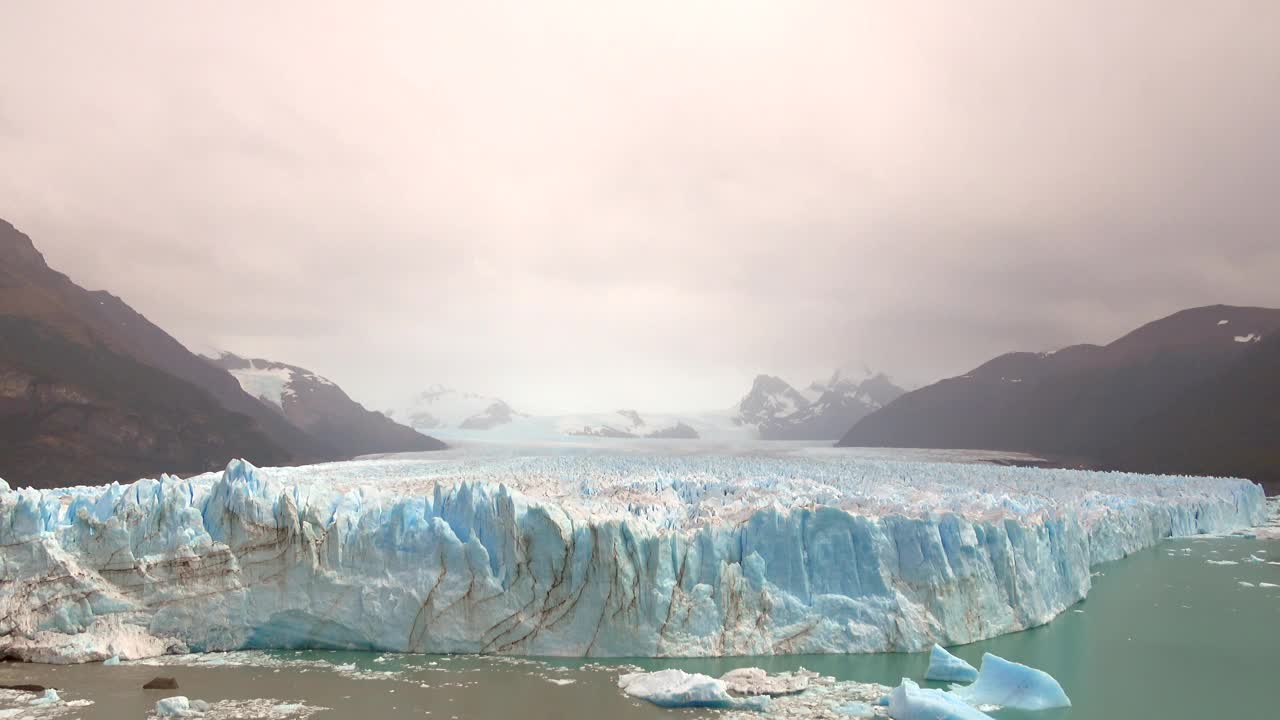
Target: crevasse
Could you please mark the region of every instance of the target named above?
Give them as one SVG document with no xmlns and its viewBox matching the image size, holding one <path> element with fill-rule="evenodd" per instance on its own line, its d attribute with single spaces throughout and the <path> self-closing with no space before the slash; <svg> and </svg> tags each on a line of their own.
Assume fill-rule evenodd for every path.
<svg viewBox="0 0 1280 720">
<path fill-rule="evenodd" d="M 345 648 L 408 652 L 467 652 L 572 656 L 696 656 L 789 653 L 911 651 L 969 642 L 1042 624 L 1087 595 L 1092 567 L 1173 536 L 1228 531 L 1257 524 L 1265 513 L 1262 490 L 1248 481 L 873 461 L 723 457 L 674 458 L 629 456 L 506 458 L 464 463 L 370 461 L 265 471 L 236 460 L 223 473 L 60 490 L 0 489 L 0 654 L 27 660 L 73 662 L 243 648 Z"/>
</svg>

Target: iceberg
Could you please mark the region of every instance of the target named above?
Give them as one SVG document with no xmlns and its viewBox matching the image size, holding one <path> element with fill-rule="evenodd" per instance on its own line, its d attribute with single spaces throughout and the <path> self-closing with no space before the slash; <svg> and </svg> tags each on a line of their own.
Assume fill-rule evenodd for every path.
<svg viewBox="0 0 1280 720">
<path fill-rule="evenodd" d="M 43 694 L 29 701 L 29 704 L 33 706 L 52 705 L 60 703 L 61 699 L 56 689 L 48 688 L 44 690 Z"/>
<path fill-rule="evenodd" d="M 992 720 L 990 716 L 971 706 L 952 693 L 942 690 L 921 688 L 912 680 L 904 678 L 899 686 L 893 690 L 889 697 L 888 715 L 895 720 Z"/>
<path fill-rule="evenodd" d="M 940 646 L 935 644 L 932 649 L 928 668 L 925 676 L 926 680 L 972 683 L 978 678 L 978 671 L 972 665 L 953 655 Z"/>
<path fill-rule="evenodd" d="M 983 657 L 977 680 L 972 685 L 952 689 L 953 694 L 972 705 L 993 705 L 1022 710 L 1036 710 L 1069 707 L 1071 702 L 1059 683 L 1048 673 L 986 653 Z"/>
<path fill-rule="evenodd" d="M 736 698 L 729 695 L 725 682 L 703 674 L 690 674 L 678 669 L 667 669 L 655 672 L 623 674 L 618 681 L 619 687 L 629 695 L 643 699 L 664 708 L 681 708 L 696 707 L 762 710 L 767 704 L 767 697 Z"/>
<path fill-rule="evenodd" d="M 184 479 L 168 476 L 126 484 L 41 490 L 0 488 L 0 657 L 67 663 L 241 649 L 353 649 L 392 652 L 618 657 L 922 651 L 934 644 L 962 644 L 1043 624 L 1087 596 L 1093 566 L 1177 536 L 1226 532 L 1260 523 L 1267 513 L 1261 488 L 1246 481 L 866 459 L 839 453 L 796 457 L 714 454 L 613 453 L 385 458 L 266 470 L 237 459 L 222 471 Z"/>
</svg>

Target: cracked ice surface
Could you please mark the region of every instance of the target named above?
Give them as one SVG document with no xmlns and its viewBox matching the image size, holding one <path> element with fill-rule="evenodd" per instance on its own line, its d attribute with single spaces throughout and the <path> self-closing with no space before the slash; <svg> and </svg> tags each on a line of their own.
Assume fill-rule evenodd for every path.
<svg viewBox="0 0 1280 720">
<path fill-rule="evenodd" d="M 266 648 L 343 648 L 406 652 L 469 652 L 573 656 L 665 656 L 923 650 L 933 643 L 960 644 L 1045 623 L 1088 593 L 1091 565 L 1123 556 L 1172 535 L 1227 532 L 1262 522 L 1266 513 L 1261 488 L 1244 481 L 889 461 L 835 454 L 807 457 L 624 454 L 361 460 L 296 468 L 260 469 L 236 460 L 222 473 L 59 490 L 0 490 L 0 655 L 59 662 L 131 659 L 171 652 Z"/>
</svg>

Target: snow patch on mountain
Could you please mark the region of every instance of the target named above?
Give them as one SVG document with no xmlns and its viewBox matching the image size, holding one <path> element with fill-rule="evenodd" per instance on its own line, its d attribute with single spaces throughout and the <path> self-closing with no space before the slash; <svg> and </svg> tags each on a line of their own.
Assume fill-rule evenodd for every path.
<svg viewBox="0 0 1280 720">
<path fill-rule="evenodd" d="M 332 381 L 304 369 L 282 363 L 259 359 L 247 359 L 226 351 L 217 351 L 216 354 L 202 355 L 225 368 L 237 381 L 246 393 L 281 410 L 287 398 L 295 397 L 309 385 L 313 386 L 320 385 L 335 386 Z"/>
</svg>

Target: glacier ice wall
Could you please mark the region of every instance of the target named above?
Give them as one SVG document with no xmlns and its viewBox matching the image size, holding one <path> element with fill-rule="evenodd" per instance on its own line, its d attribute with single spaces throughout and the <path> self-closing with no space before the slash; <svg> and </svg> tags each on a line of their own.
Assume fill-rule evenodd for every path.
<svg viewBox="0 0 1280 720">
<path fill-rule="evenodd" d="M 1231 530 L 1259 523 L 1265 512 L 1262 489 L 1246 481 L 819 458 L 627 457 L 518 457 L 456 462 L 382 460 L 263 470 L 236 460 L 223 473 L 62 490 L 11 489 L 0 480 L 0 656 L 59 662 L 246 648 L 344 648 L 415 652 L 469 652 L 573 656 L 687 656 L 836 652 L 917 651 L 936 643 L 960 644 L 1045 623 L 1089 592 L 1091 566 L 1154 544 L 1164 537 Z"/>
</svg>

